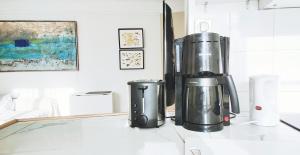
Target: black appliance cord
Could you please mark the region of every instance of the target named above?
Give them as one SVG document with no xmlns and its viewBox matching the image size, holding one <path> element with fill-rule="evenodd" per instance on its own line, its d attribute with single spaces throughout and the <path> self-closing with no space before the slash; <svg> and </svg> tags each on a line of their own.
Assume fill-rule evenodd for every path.
<svg viewBox="0 0 300 155">
<path fill-rule="evenodd" d="M 230 112 L 231 113 L 229 114 L 233 116 L 230 116 L 230 119 L 236 118 L 236 116 L 237 114 Z"/>
</svg>

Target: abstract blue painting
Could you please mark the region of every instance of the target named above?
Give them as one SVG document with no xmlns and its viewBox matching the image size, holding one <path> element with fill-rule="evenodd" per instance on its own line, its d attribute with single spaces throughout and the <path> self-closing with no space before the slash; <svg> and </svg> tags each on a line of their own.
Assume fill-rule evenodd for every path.
<svg viewBox="0 0 300 155">
<path fill-rule="evenodd" d="M 17 71 L 55 71 L 78 70 L 78 61 L 77 38 L 77 23 L 74 21 L 0 21 L 0 72 Z"/>
</svg>

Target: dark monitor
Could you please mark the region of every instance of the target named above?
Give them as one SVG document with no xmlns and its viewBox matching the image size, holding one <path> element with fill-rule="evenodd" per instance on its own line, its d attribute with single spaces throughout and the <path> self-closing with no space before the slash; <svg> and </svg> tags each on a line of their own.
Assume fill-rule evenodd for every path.
<svg viewBox="0 0 300 155">
<path fill-rule="evenodd" d="M 166 97 L 166 102 L 167 106 L 170 106 L 174 104 L 175 96 L 175 55 L 173 50 L 174 34 L 173 29 L 172 12 L 171 8 L 163 0 L 163 58 L 164 56 L 163 63 L 163 67 L 164 79 L 166 83 L 165 93 Z"/>
</svg>

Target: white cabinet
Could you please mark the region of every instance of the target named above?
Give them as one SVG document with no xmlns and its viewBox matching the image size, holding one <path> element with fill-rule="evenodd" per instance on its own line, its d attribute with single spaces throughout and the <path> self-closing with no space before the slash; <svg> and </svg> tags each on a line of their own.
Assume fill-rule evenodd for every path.
<svg viewBox="0 0 300 155">
<path fill-rule="evenodd" d="M 216 139 L 209 139 L 193 138 L 191 139 L 186 139 L 185 144 L 185 155 L 280 155 L 285 154 L 288 152 L 291 154 L 298 154 L 300 150 L 299 145 L 299 141 L 265 141 L 243 140 L 238 140 Z"/>
<path fill-rule="evenodd" d="M 259 0 L 259 9 L 266 9 L 283 8 L 293 8 L 300 7 L 300 3 L 299 0 Z"/>
<path fill-rule="evenodd" d="M 112 99 L 112 92 L 110 91 L 100 91 L 98 92 L 90 92 L 76 93 L 71 95 L 70 102 L 70 114 L 73 115 L 85 115 L 92 114 L 107 113 L 111 113 L 113 112 Z"/>
</svg>

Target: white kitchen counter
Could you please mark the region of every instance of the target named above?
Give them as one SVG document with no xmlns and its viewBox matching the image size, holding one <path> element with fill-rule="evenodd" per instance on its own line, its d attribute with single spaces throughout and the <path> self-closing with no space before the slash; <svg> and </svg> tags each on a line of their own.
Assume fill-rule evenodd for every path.
<svg viewBox="0 0 300 155">
<path fill-rule="evenodd" d="M 30 122 L 21 122 L 0 130 L 0 155 L 4 154 L 9 155 L 15 154 L 20 155 L 80 155 L 133 155 L 157 155 L 161 154 L 166 155 L 179 155 L 184 153 L 184 143 L 177 134 L 174 127 L 170 121 L 165 125 L 159 128 L 149 129 L 129 128 L 127 121 L 128 115 L 124 116 L 115 116 L 97 117 L 66 120 L 53 120 Z"/>
<path fill-rule="evenodd" d="M 42 155 L 47 154 L 51 155 L 68 154 L 76 155 L 77 154 L 91 154 L 116 155 L 120 154 L 125 155 L 180 155 L 187 154 L 200 155 L 232 155 L 273 154 L 300 154 L 300 132 L 280 123 L 277 127 L 261 127 L 245 123 L 247 120 L 247 116 L 240 116 L 232 121 L 232 126 L 226 127 L 220 132 L 203 133 L 186 130 L 179 126 L 175 126 L 173 122 L 169 120 L 160 128 L 149 129 L 129 128 L 127 121 L 127 115 L 115 116 L 98 117 L 63 120 L 55 120 L 20 122 L 0 130 L 0 155 L 5 154 L 9 155 L 16 154 Z"/>
<path fill-rule="evenodd" d="M 278 126 L 272 127 L 265 127 L 254 125 L 249 123 L 248 116 L 240 114 L 237 118 L 231 120 L 232 125 L 225 127 L 222 131 L 216 132 L 205 133 L 201 132 L 195 132 L 187 130 L 181 127 L 176 127 L 177 132 L 185 139 L 185 155 L 195 155 L 199 154 L 204 155 L 282 155 L 280 154 L 299 155 L 300 153 L 300 132 L 293 129 L 282 123 L 279 123 Z"/>
</svg>

